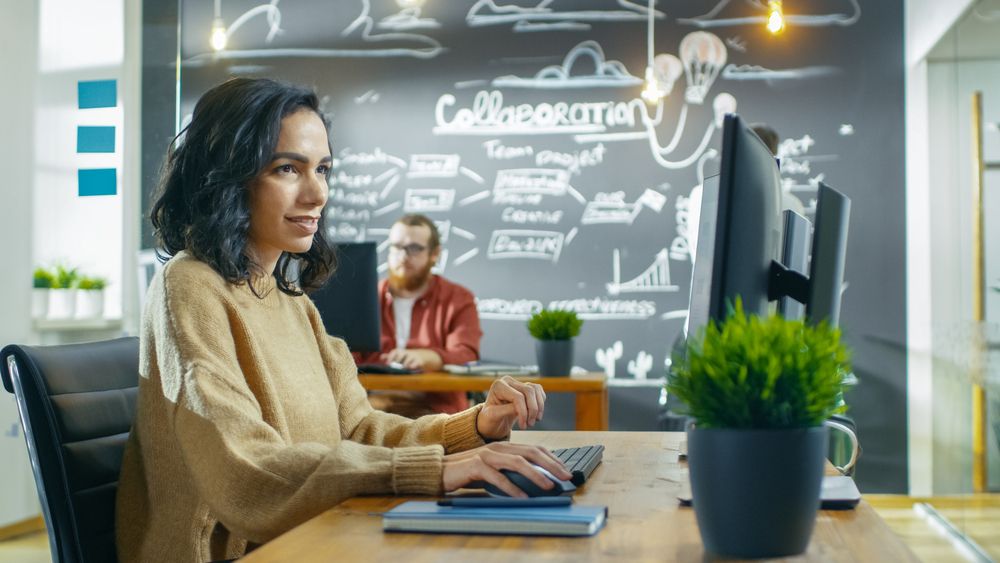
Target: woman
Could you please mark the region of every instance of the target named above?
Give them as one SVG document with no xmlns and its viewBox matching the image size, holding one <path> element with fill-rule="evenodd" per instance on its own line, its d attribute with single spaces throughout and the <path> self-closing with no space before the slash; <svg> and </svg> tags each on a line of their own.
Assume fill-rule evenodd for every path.
<svg viewBox="0 0 1000 563">
<path fill-rule="evenodd" d="M 570 474 L 546 449 L 493 441 L 507 438 L 515 420 L 524 429 L 543 416 L 545 395 L 539 386 L 507 378 L 495 382 L 484 404 L 453 415 L 428 416 L 414 421 L 372 409 L 356 376 L 356 368 L 343 341 L 327 336 L 316 308 L 302 292 L 319 287 L 334 268 L 333 254 L 322 232 L 331 157 L 327 128 L 313 92 L 269 80 L 233 79 L 207 92 L 196 105 L 192 121 L 168 157 L 152 220 L 161 248 L 169 260 L 148 291 L 141 335 L 140 380 L 136 419 L 126 448 L 117 499 L 117 543 L 121 561 L 205 561 L 236 557 L 349 497 L 361 494 L 443 494 L 479 479 L 492 482 L 513 496 L 524 496 L 499 470 L 513 468 L 547 489 L 552 484 L 529 464 L 536 464 L 567 480 Z"/>
</svg>

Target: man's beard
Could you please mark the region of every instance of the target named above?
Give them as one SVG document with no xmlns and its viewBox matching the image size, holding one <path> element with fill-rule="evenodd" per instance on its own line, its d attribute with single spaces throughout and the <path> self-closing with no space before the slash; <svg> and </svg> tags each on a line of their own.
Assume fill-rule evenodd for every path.
<svg viewBox="0 0 1000 563">
<path fill-rule="evenodd" d="M 391 269 L 390 268 L 388 280 L 389 286 L 393 291 L 405 291 L 410 292 L 421 288 L 431 277 L 431 271 L 434 265 L 432 262 L 428 262 L 422 270 L 408 277 L 400 271 Z"/>
</svg>

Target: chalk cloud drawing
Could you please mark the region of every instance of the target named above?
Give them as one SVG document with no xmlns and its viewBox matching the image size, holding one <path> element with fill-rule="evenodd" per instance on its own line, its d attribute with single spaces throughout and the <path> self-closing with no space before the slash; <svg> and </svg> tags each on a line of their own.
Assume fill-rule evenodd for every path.
<svg viewBox="0 0 1000 563">
<path fill-rule="evenodd" d="M 678 18 L 677 23 L 705 28 L 746 25 L 762 26 L 767 23 L 767 3 L 759 0 L 744 0 L 742 4 L 748 5 L 760 15 L 744 16 L 719 17 L 724 9 L 730 4 L 731 0 L 719 0 L 709 12 L 699 16 L 688 18 Z M 845 5 L 850 7 L 850 13 L 816 14 L 805 14 L 784 12 L 784 19 L 789 26 L 828 26 L 832 25 L 845 26 L 853 25 L 860 19 L 861 9 L 858 0 L 844 0 Z M 803 9 L 811 4 L 810 2 L 800 2 L 795 4 L 797 9 Z"/>
<path fill-rule="evenodd" d="M 597 349 L 595 355 L 596 362 L 604 371 L 608 379 L 614 379 L 616 375 L 616 361 L 622 357 L 623 353 L 623 346 L 621 341 L 615 341 L 613 345 L 605 349 Z"/>
<path fill-rule="evenodd" d="M 551 65 L 537 72 L 534 77 L 527 78 L 510 75 L 494 78 L 491 86 L 503 88 L 520 88 L 553 89 L 604 87 L 633 87 L 642 83 L 642 79 L 630 74 L 624 65 L 616 60 L 606 60 L 603 49 L 596 41 L 588 40 L 576 45 L 569 51 L 560 65 Z M 574 66 L 580 58 L 589 58 L 595 67 L 591 74 L 573 74 Z"/>
<path fill-rule="evenodd" d="M 530 31 L 559 30 L 586 31 L 592 27 L 586 22 L 629 21 L 646 21 L 648 14 L 647 5 L 625 0 L 618 0 L 617 4 L 624 10 L 578 10 L 558 11 L 548 7 L 554 4 L 553 0 L 544 0 L 526 3 L 531 6 L 525 6 L 510 4 L 498 5 L 495 0 L 478 0 L 470 9 L 466 16 L 467 24 L 471 27 L 514 24 L 514 32 Z M 660 19 L 665 17 L 664 13 L 654 10 L 654 17 Z M 560 5 L 569 5 L 573 2 L 560 2 Z"/>
<path fill-rule="evenodd" d="M 722 70 L 722 78 L 729 80 L 772 80 L 803 79 L 834 75 L 840 72 L 839 68 L 831 66 L 813 66 L 783 69 L 770 69 L 757 65 L 741 65 L 729 64 Z"/>
<path fill-rule="evenodd" d="M 310 58 L 408 57 L 428 59 L 435 57 L 444 52 L 444 48 L 439 41 L 427 35 L 394 31 L 382 32 L 374 32 L 375 24 L 371 14 L 371 0 L 360 0 L 360 14 L 339 33 L 343 37 L 355 37 L 369 46 L 358 48 L 273 48 L 225 49 L 221 51 L 200 53 L 188 58 L 182 63 L 189 67 L 203 66 L 219 60 L 261 59 L 285 57 Z M 272 26 L 264 43 L 270 43 L 270 38 L 274 35 Z M 410 21 L 424 22 L 424 20 L 410 18 Z M 394 26 L 390 18 L 388 27 Z M 421 24 L 413 27 L 428 27 Z"/>
<path fill-rule="evenodd" d="M 621 281 L 621 274 L 620 253 L 619 249 L 614 249 L 612 262 L 613 270 L 613 281 L 605 285 L 610 295 L 617 295 L 624 293 L 665 292 L 678 292 L 679 287 L 671 283 L 669 260 L 667 249 L 663 249 L 657 253 L 652 263 L 642 272 L 630 280 Z"/>
<path fill-rule="evenodd" d="M 634 360 L 630 360 L 627 365 L 627 371 L 637 380 L 647 380 L 647 375 L 653 366 L 653 357 L 644 351 L 640 351 Z"/>
<path fill-rule="evenodd" d="M 839 135 L 844 136 L 848 136 L 853 135 L 855 131 L 853 125 L 844 123 L 840 125 L 838 131 Z"/>
</svg>

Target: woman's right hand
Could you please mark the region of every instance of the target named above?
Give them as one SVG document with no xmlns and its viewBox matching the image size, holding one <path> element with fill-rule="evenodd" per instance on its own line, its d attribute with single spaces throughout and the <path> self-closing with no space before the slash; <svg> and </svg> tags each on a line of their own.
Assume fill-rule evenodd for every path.
<svg viewBox="0 0 1000 563">
<path fill-rule="evenodd" d="M 504 442 L 495 442 L 470 450 L 444 456 L 442 477 L 444 491 L 449 492 L 461 488 L 475 481 L 484 481 L 493 484 L 512 497 L 527 497 L 525 493 L 500 472 L 501 469 L 509 469 L 522 474 L 544 489 L 550 489 L 555 484 L 531 465 L 538 465 L 546 469 L 558 478 L 568 480 L 572 477 L 560 460 L 545 448 L 534 446 Z"/>
</svg>

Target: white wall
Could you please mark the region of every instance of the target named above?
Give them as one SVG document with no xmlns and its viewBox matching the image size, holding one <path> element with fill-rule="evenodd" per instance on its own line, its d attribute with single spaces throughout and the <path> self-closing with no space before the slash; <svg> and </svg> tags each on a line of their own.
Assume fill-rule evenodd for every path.
<svg viewBox="0 0 1000 563">
<path fill-rule="evenodd" d="M 32 194 L 34 150 L 33 107 L 37 89 L 36 78 L 38 9 L 35 3 L 21 0 L 0 0 L 0 12 L 8 23 L 0 32 L 0 67 L 3 73 L 3 86 L 0 90 L 0 168 L 4 173 L 0 193 L 0 262 L 3 266 L 0 284 L 0 345 L 31 342 L 30 306 L 32 263 L 31 249 L 32 217 Z M 38 514 L 38 501 L 31 475 L 24 439 L 21 432 L 13 396 L 0 390 L 0 515 L 0 528 Z"/>
</svg>

